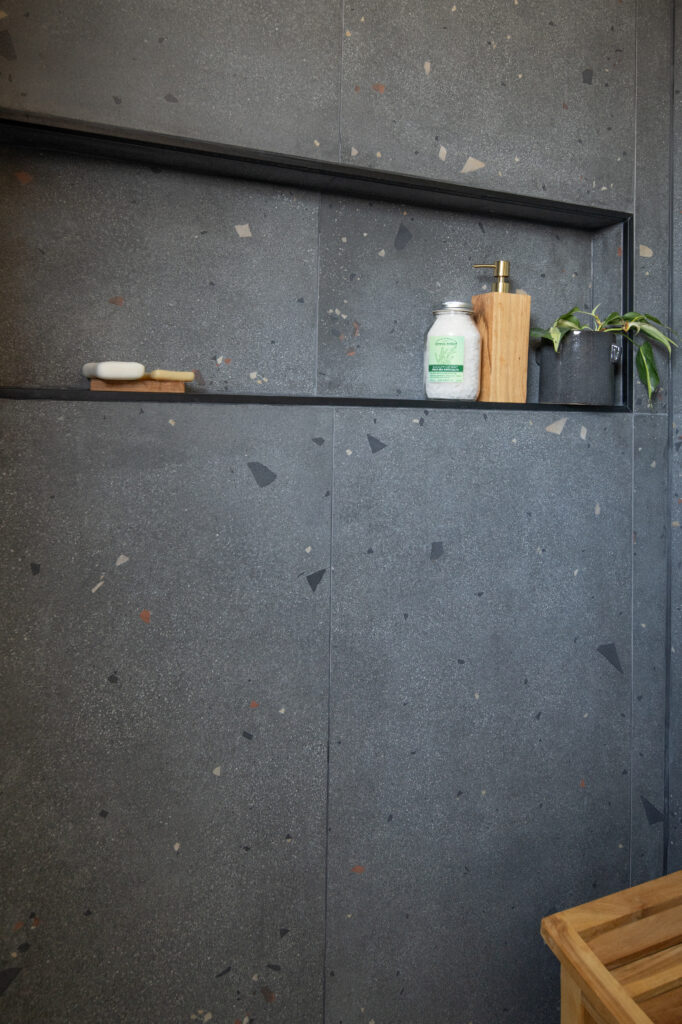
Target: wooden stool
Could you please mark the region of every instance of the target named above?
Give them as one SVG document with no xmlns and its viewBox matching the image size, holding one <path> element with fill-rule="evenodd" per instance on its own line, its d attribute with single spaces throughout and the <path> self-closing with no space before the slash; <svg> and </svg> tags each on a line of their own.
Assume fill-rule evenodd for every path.
<svg viewBox="0 0 682 1024">
<path fill-rule="evenodd" d="M 544 918 L 541 925 L 542 937 L 561 962 L 561 1024 L 682 1024 L 682 875 L 681 871 Z"/>
</svg>

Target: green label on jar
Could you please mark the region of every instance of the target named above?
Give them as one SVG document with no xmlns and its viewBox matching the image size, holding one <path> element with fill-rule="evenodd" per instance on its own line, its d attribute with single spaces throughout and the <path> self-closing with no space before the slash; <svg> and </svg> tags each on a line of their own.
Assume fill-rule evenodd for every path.
<svg viewBox="0 0 682 1024">
<path fill-rule="evenodd" d="M 428 378 L 430 382 L 447 383 L 458 383 L 463 381 L 464 348 L 465 340 L 463 336 L 433 336 L 428 338 Z"/>
</svg>

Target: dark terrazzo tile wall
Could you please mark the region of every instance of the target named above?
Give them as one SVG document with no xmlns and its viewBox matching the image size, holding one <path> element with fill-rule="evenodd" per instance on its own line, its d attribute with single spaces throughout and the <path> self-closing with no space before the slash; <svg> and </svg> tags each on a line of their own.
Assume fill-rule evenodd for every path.
<svg viewBox="0 0 682 1024">
<path fill-rule="evenodd" d="M 669 468 L 668 459 L 668 419 L 666 415 L 639 416 L 634 416 L 633 490 L 633 630 L 632 839 L 632 885 L 648 880 L 654 868 L 660 874 L 664 861 L 664 826 L 666 799 L 665 754 L 667 679 L 665 648 L 667 644 L 668 614 L 665 582 L 667 575 L 669 528 L 666 501 Z"/>
<path fill-rule="evenodd" d="M 417 5 L 401 0 L 392 5 L 390 20 L 381 0 L 353 0 L 344 5 L 345 32 L 341 92 L 341 154 L 343 161 L 416 173 L 509 192 L 531 194 L 618 209 L 631 209 L 635 92 L 633 72 L 636 0 L 610 0 L 601 6 L 584 0 L 568 5 L 558 0 L 495 0 L 481 4 L 472 0 Z"/>
<path fill-rule="evenodd" d="M 286 393 L 310 393 L 315 390 L 318 202 L 317 194 L 130 164 L 110 163 L 15 148 L 2 150 L 0 229 L 4 242 L 0 256 L 0 326 L 3 352 L 1 376 L 3 385 L 86 386 L 80 370 L 85 361 L 129 358 L 153 367 L 197 370 L 196 390 Z"/>
<path fill-rule="evenodd" d="M 635 174 L 638 185 L 635 206 L 634 309 L 652 313 L 665 323 L 670 323 L 670 299 L 671 277 L 670 254 L 671 170 L 670 160 L 673 53 L 673 12 L 670 0 L 655 0 L 640 6 L 636 70 L 637 82 L 637 157 Z M 655 411 L 666 412 L 668 405 L 668 376 L 665 351 L 661 350 L 657 359 L 662 386 L 654 404 Z M 635 378 L 635 407 L 637 411 L 649 412 L 646 388 Z M 655 77 L 650 73 L 654 63 L 658 69 Z"/>
<path fill-rule="evenodd" d="M 559 0 L 466 0 L 413 4 L 400 0 L 388 9 L 377 0 L 300 0 L 287 4 L 191 4 L 182 8 L 144 3 L 122 9 L 90 0 L 67 0 L 57 8 L 48 0 L 8 1 L 0 41 L 0 103 L 11 108 L 202 138 L 263 149 L 379 167 L 507 191 L 626 209 L 633 207 L 636 0 L 578 1 L 568 6 Z"/>
<path fill-rule="evenodd" d="M 12 1 L 3 4 L 0 45 L 0 105 L 38 112 L 327 159 L 338 158 L 338 68 L 341 40 L 341 0 L 292 0 L 285 5 L 269 2 L 246 4 L 208 0 L 183 6 L 171 3 L 108 4 L 102 0 L 68 0 L 56 7 L 50 0 Z"/>
<path fill-rule="evenodd" d="M 0 1020 L 17 1024 L 54 1024 L 156 1021 L 315 1020 L 321 1017 L 324 910 L 332 411 L 328 410 L 5 402 L 0 408 L 3 454 L 0 612 L 3 683 L 0 694 L 3 843 L 0 850 L 0 971 L 23 969 L 1 998 Z"/>
<path fill-rule="evenodd" d="M 670 811 L 669 862 L 671 870 L 682 870 L 682 723 L 682 526 L 682 384 L 682 357 L 673 360 L 672 385 L 672 413 L 670 425 L 671 488 L 669 510 L 671 529 L 671 554 L 670 559 L 671 581 L 670 678 L 671 693 L 670 708 Z M 682 176 L 677 172 L 673 175 L 672 228 L 673 257 L 672 272 L 672 295 L 674 322 L 678 335 L 682 334 Z M 675 81 L 673 114 L 674 120 L 673 156 L 675 168 L 682 166 L 682 0 L 675 0 Z"/>
<path fill-rule="evenodd" d="M 334 543 L 330 765 L 327 1021 L 374 1019 L 410 1024 L 417 1019 L 555 1021 L 558 983 L 538 934 L 540 916 L 629 883 L 631 683 L 630 644 L 631 418 L 576 414 L 479 412 L 412 416 L 410 410 L 340 410 L 335 426 Z"/>
</svg>

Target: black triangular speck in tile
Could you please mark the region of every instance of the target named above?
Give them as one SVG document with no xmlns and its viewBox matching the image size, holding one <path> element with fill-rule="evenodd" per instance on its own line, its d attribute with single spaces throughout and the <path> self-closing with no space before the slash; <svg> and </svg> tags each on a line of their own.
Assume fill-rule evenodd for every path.
<svg viewBox="0 0 682 1024">
<path fill-rule="evenodd" d="M 376 453 L 388 446 L 372 435 L 367 434 L 367 437 L 372 453 Z"/>
<path fill-rule="evenodd" d="M 436 542 L 432 542 L 431 549 L 430 560 L 434 561 L 442 557 L 444 550 L 443 542 L 440 541 Z"/>
<path fill-rule="evenodd" d="M 325 574 L 326 569 L 322 569 L 306 576 L 306 578 L 309 584 L 311 589 L 314 593 Z"/>
<path fill-rule="evenodd" d="M 16 978 L 23 968 L 19 967 L 17 968 L 7 968 L 0 970 L 0 995 L 2 995 Z"/>
<path fill-rule="evenodd" d="M 265 487 L 272 483 L 278 476 L 266 466 L 258 462 L 248 462 L 247 464 L 253 475 L 255 480 L 259 487 Z"/>
<path fill-rule="evenodd" d="M 394 245 L 397 250 L 402 250 L 412 240 L 412 233 L 406 228 L 404 224 L 401 224 L 395 237 Z"/>
<path fill-rule="evenodd" d="M 597 651 L 610 662 L 617 671 L 623 674 L 623 670 L 621 665 L 615 645 L 612 643 L 611 643 L 598 646 Z"/>
<path fill-rule="evenodd" d="M 325 439 L 321 437 L 313 437 L 312 439 L 315 444 L 321 447 L 324 443 Z"/>
<path fill-rule="evenodd" d="M 653 825 L 664 821 L 664 814 L 643 796 L 641 796 L 641 799 L 647 819 L 649 825 Z"/>
</svg>

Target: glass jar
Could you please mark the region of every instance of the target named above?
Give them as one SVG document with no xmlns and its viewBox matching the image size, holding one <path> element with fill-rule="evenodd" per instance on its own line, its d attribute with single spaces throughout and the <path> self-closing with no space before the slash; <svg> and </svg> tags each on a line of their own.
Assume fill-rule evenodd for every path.
<svg viewBox="0 0 682 1024">
<path fill-rule="evenodd" d="M 435 320 L 427 334 L 424 356 L 424 385 L 427 398 L 474 400 L 479 396 L 480 382 L 481 338 L 473 317 L 473 308 L 471 303 L 447 300 L 443 303 L 441 308 L 434 310 Z"/>
</svg>

